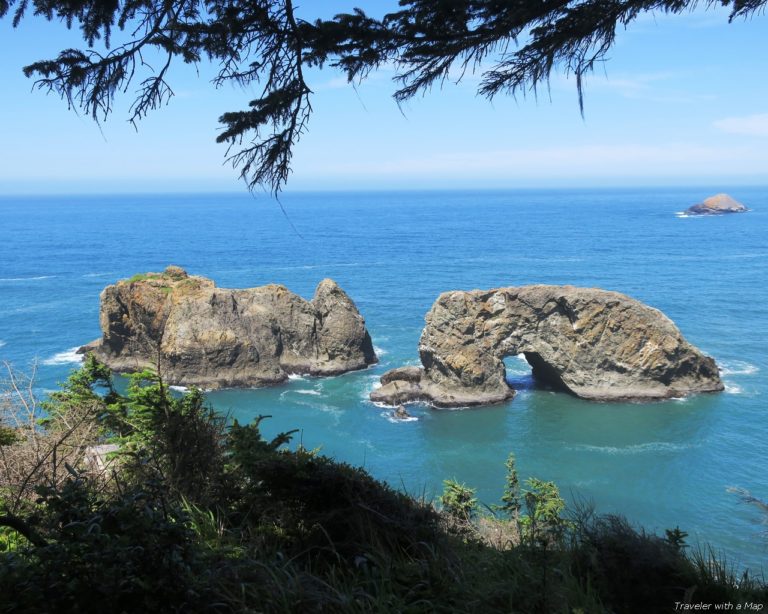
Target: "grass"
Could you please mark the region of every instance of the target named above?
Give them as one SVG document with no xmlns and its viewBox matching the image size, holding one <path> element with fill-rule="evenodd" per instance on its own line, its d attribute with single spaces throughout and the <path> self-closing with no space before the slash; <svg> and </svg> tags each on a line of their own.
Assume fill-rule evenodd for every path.
<svg viewBox="0 0 768 614">
<path fill-rule="evenodd" d="M 158 273 L 139 273 L 125 280 L 125 283 L 134 283 L 143 281 L 163 279 L 163 275 Z"/>
</svg>

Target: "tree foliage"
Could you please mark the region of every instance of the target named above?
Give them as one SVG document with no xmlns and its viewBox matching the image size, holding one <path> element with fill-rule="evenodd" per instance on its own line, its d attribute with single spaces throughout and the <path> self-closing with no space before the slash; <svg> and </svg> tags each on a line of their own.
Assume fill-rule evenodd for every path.
<svg viewBox="0 0 768 614">
<path fill-rule="evenodd" d="M 227 158 L 251 188 L 262 186 L 278 192 L 288 179 L 293 147 L 307 128 L 313 106 L 304 68 L 328 66 L 343 71 L 350 82 L 359 81 L 384 64 L 396 67 L 394 100 L 401 102 L 468 71 L 482 72 L 478 93 L 490 99 L 499 94 L 527 95 L 547 83 L 554 69 L 575 76 L 582 111 L 583 77 L 605 60 L 619 29 L 627 27 L 644 12 L 681 13 L 702 5 L 728 7 L 731 21 L 763 13 L 767 0 L 544 0 L 535 2 L 516 0 L 400 0 L 399 9 L 377 20 L 358 8 L 330 19 L 305 20 L 298 16 L 292 0 L 254 0 L 248 2 L 225 0 L 0 0 L 0 18 L 10 15 L 18 27 L 30 13 L 79 28 L 87 49 L 63 49 L 56 58 L 38 61 L 23 69 L 41 90 L 55 92 L 99 122 L 110 114 L 116 97 L 136 86 L 128 120 L 135 124 L 152 110 L 166 104 L 174 94 L 170 81 L 170 69 L 175 61 L 194 65 L 211 61 L 218 69 L 212 84 L 255 85 L 260 93 L 245 109 L 222 113 L 217 141 L 228 145 Z"/>
<path fill-rule="evenodd" d="M 476 490 L 454 480 L 444 480 L 444 491 L 440 498 L 440 502 L 444 511 L 450 516 L 455 519 L 462 522 L 467 522 L 476 514 L 478 501 L 475 496 Z"/>
<path fill-rule="evenodd" d="M 516 467 L 516 459 L 514 453 L 510 453 L 505 464 L 506 469 L 505 484 L 500 509 L 507 513 L 510 519 L 515 520 L 519 518 L 521 508 L 519 479 Z"/>
</svg>

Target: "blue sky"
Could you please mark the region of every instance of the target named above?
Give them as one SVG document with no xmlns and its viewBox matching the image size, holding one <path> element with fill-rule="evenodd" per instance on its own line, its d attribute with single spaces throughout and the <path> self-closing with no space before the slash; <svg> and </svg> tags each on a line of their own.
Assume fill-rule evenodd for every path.
<svg viewBox="0 0 768 614">
<path fill-rule="evenodd" d="M 645 15 L 621 33 L 606 65 L 586 80 L 585 119 L 579 113 L 575 83 L 562 74 L 554 75 L 549 92 L 518 100 L 498 96 L 492 103 L 475 94 L 479 76 L 468 75 L 457 85 L 450 83 L 399 108 L 392 99 L 392 71 L 382 70 L 354 89 L 341 76 L 327 70 L 310 74 L 314 111 L 309 130 L 296 148 L 288 190 L 492 188 L 694 185 L 727 187 L 749 184 L 768 184 L 768 82 L 765 78 L 768 46 L 768 15 L 728 25 L 725 10 L 698 11 L 679 16 Z M 178 66 L 171 79 L 177 97 L 142 122 L 137 133 L 127 122 L 130 95 L 121 98 L 113 115 L 101 126 L 66 109 L 66 104 L 55 96 L 32 90 L 32 82 L 21 74 L 22 65 L 55 55 L 62 48 L 83 44 L 60 24 L 29 20 L 14 31 L 6 19 L 0 23 L 0 76 L 2 88 L 0 191 L 4 193 L 194 191 L 243 190 L 232 168 L 224 164 L 224 146 L 215 143 L 218 116 L 225 111 L 245 108 L 256 92 L 226 86 L 216 91 L 210 84 L 211 68 Z M 359 5 L 378 15 L 397 3 L 383 2 L 323 2 L 327 14 Z"/>
</svg>

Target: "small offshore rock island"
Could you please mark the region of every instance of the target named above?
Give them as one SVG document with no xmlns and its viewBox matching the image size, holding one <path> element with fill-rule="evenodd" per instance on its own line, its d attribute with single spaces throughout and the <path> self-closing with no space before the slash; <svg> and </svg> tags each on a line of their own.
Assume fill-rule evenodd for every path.
<svg viewBox="0 0 768 614">
<path fill-rule="evenodd" d="M 605 290 L 567 286 L 532 285 L 489 290 L 457 291 L 442 293 L 426 316 L 426 324 L 418 344 L 422 367 L 405 367 L 389 371 L 381 377 L 381 387 L 371 393 L 371 401 L 391 405 L 422 402 L 441 408 L 484 405 L 502 402 L 513 397 L 515 392 L 506 381 L 503 358 L 523 353 L 536 379 L 552 387 L 585 399 L 597 401 L 632 401 L 659 400 L 702 392 L 715 392 L 724 390 L 715 361 L 686 341 L 672 321 L 659 311 L 625 295 Z"/>
<path fill-rule="evenodd" d="M 324 279 L 318 285 L 313 298 L 308 301 L 277 284 L 245 289 L 219 289 L 211 279 L 189 275 L 180 267 L 170 266 L 162 273 L 141 274 L 107 287 L 100 294 L 100 322 L 102 337 L 81 348 L 80 353 L 91 352 L 116 372 L 132 372 L 146 367 L 161 368 L 164 380 L 169 384 L 210 389 L 265 386 L 285 381 L 290 374 L 329 376 L 366 368 L 378 361 L 364 321 L 354 303 L 332 279 Z"/>
<path fill-rule="evenodd" d="M 694 205 L 688 208 L 685 213 L 689 215 L 699 216 L 718 215 L 723 215 L 748 212 L 749 210 L 746 206 L 737 201 L 727 194 L 721 193 L 705 199 L 700 203 Z"/>
</svg>

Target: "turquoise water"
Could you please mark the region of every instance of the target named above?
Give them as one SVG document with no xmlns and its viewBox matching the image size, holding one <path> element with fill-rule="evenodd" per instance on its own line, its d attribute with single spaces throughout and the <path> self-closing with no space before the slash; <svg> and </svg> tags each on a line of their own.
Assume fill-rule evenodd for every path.
<svg viewBox="0 0 768 614">
<path fill-rule="evenodd" d="M 728 486 L 742 487 L 767 500 L 768 399 L 768 189 L 732 189 L 732 195 L 754 209 L 749 214 L 712 218 L 682 218 L 675 213 L 717 190 L 564 191 L 295 194 L 281 198 L 294 229 L 273 200 L 238 195 L 0 198 L 0 358 L 26 370 L 36 360 L 38 392 L 50 390 L 76 366 L 71 349 L 98 336 L 98 294 L 105 285 L 138 272 L 161 270 L 171 263 L 212 278 L 223 287 L 243 287 L 278 282 L 309 298 L 322 277 L 334 277 L 351 296 L 365 317 L 382 362 L 373 369 L 329 379 L 296 379 L 273 389 L 219 391 L 208 396 L 216 407 L 244 420 L 261 413 L 274 416 L 263 425 L 267 435 L 299 427 L 304 445 L 358 465 L 412 494 L 437 495 L 445 478 L 455 478 L 477 488 L 481 501 L 491 504 L 500 498 L 506 454 L 515 451 L 521 475 L 556 481 L 568 498 L 592 501 L 599 512 L 620 512 L 653 531 L 677 526 L 725 551 L 738 565 L 765 566 L 768 539 L 760 510 L 725 491 Z M 507 405 L 458 411 L 410 410 L 417 420 L 400 422 L 366 400 L 379 375 L 391 367 L 417 363 L 417 345 L 425 314 L 440 291 L 528 284 L 574 284 L 622 291 L 666 312 L 690 340 L 719 361 L 727 388 L 725 393 L 651 404 L 594 404 L 534 387 L 527 364 L 515 358 L 507 359 L 509 379 L 522 391 Z"/>
</svg>

